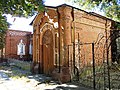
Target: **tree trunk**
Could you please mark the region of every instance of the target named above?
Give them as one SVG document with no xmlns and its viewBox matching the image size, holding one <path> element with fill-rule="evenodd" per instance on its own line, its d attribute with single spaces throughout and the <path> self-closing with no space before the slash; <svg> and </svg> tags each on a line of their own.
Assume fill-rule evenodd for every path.
<svg viewBox="0 0 120 90">
<path fill-rule="evenodd" d="M 1 60 L 3 60 L 3 47 L 1 50 Z"/>
</svg>

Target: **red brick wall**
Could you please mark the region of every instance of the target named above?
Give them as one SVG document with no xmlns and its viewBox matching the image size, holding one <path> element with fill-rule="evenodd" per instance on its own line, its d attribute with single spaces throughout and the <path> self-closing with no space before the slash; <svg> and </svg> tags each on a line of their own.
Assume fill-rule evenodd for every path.
<svg viewBox="0 0 120 90">
<path fill-rule="evenodd" d="M 59 60 L 60 58 L 60 65 L 63 66 L 68 65 L 65 63 L 68 63 L 68 51 L 69 49 L 69 56 L 72 61 L 73 57 L 73 42 L 75 42 L 75 44 L 78 42 L 78 33 L 79 35 L 80 44 L 81 43 L 85 45 L 80 45 L 80 51 L 77 45 L 75 45 L 75 60 L 78 68 L 78 64 L 82 66 L 85 65 L 92 65 L 93 61 L 92 52 L 92 43 L 95 43 L 95 49 L 94 47 L 95 53 L 95 58 L 96 62 L 98 62 L 97 64 L 101 63 L 106 57 L 104 59 L 103 54 L 107 53 L 106 52 L 105 44 L 106 39 L 110 36 L 110 31 L 112 26 L 112 21 L 102 16 L 96 14 L 92 14 L 66 5 L 62 5 L 56 8 L 50 8 L 52 7 L 47 8 L 48 10 L 47 15 L 46 15 L 43 13 L 39 13 L 35 19 L 33 25 L 34 30 L 33 37 L 33 49 L 34 47 L 33 54 L 33 59 L 34 63 L 40 63 L 40 68 L 41 70 L 45 68 L 42 63 L 43 61 L 44 63 L 43 54 L 43 49 L 42 45 L 43 45 L 42 41 L 43 37 L 43 33 L 48 30 L 50 26 L 57 22 L 58 24 L 58 28 L 50 28 L 53 33 L 54 31 L 53 36 L 58 33 L 58 45 L 54 45 L 59 47 L 58 48 L 54 47 L 54 51 L 55 50 L 53 54 L 55 58 L 54 57 L 54 62 Z M 109 53 L 109 57 L 111 60 L 111 56 Z M 72 46 L 68 48 L 67 45 Z M 52 39 L 56 40 L 55 36 L 54 38 Z M 108 42 L 109 45 L 110 41 L 110 39 Z M 83 43 L 88 43 L 90 44 L 85 44 Z M 81 52 L 79 54 L 78 50 Z M 80 55 L 80 61 L 79 59 L 78 55 L 79 57 Z M 69 61 L 70 64 L 72 62 L 70 61 Z M 59 36 L 60 34 L 60 38 Z"/>
<path fill-rule="evenodd" d="M 17 46 L 19 43 L 22 38 L 24 45 L 25 43 L 25 56 L 24 54 L 23 59 L 28 59 L 29 57 L 29 50 L 30 38 L 31 32 L 22 31 L 8 30 L 6 35 L 6 39 L 5 52 L 5 57 L 7 58 L 11 58 L 20 59 L 20 57 L 21 56 L 17 55 Z"/>
</svg>

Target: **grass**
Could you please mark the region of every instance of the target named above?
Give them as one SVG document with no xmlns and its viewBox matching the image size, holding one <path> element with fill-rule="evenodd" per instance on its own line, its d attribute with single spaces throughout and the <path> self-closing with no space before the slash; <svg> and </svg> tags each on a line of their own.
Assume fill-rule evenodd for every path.
<svg viewBox="0 0 120 90">
<path fill-rule="evenodd" d="M 25 77 L 28 78 L 26 77 L 32 73 L 30 71 L 26 71 L 19 68 L 15 66 L 0 66 L 0 70 L 2 70 L 6 75 L 7 73 L 8 77 L 15 79 L 17 79 Z"/>
<path fill-rule="evenodd" d="M 105 66 L 105 67 L 106 68 L 104 73 L 104 69 L 104 65 L 100 66 L 96 66 L 95 69 L 95 78 L 96 82 L 95 80 L 96 88 L 97 88 L 101 90 L 103 90 L 104 86 L 104 84 L 106 84 L 105 87 L 108 87 L 108 75 L 107 77 L 108 73 L 107 70 L 107 66 Z M 79 75 L 79 83 L 81 83 L 81 84 L 89 87 L 89 86 L 93 87 L 93 67 L 86 67 L 82 69 L 81 70 L 81 71 Z M 110 72 L 110 79 L 111 83 L 110 81 L 111 87 L 112 88 L 114 89 L 119 87 L 120 90 L 120 65 L 115 65 L 117 66 L 111 65 L 109 70 Z"/>
<path fill-rule="evenodd" d="M 8 63 L 12 63 L 19 68 L 24 69 L 22 70 L 30 71 L 31 66 L 31 62 L 23 61 L 18 60 L 14 59 L 12 59 L 8 61 L 10 62 Z"/>
</svg>

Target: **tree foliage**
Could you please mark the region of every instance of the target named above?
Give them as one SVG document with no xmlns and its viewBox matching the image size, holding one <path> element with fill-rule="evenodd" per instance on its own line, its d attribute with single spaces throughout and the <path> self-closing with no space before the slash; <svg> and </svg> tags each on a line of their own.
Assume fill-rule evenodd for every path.
<svg viewBox="0 0 120 90">
<path fill-rule="evenodd" d="M 28 16 L 29 15 L 30 16 L 34 14 L 36 10 L 37 11 L 41 11 L 43 8 L 43 4 L 42 0 L 0 0 L 0 10 L 2 13 L 3 14 L 9 14 L 19 16 Z"/>
<path fill-rule="evenodd" d="M 69 0 L 67 1 L 72 1 L 77 4 L 84 9 L 91 9 L 96 8 L 100 8 L 100 10 L 102 10 L 105 14 L 106 16 L 117 21 L 120 21 L 120 0 Z"/>
<path fill-rule="evenodd" d="M 41 11 L 44 10 L 43 1 L 41 0 L 0 0 L 0 49 L 4 47 L 5 41 L 5 39 L 4 39 L 6 31 L 9 25 L 9 23 L 8 23 L 6 18 L 4 14 L 10 14 L 14 16 L 23 16 L 25 17 L 35 15 L 33 14 L 37 11 Z"/>
<path fill-rule="evenodd" d="M 6 17 L 1 15 L 0 16 L 0 49 L 4 47 L 5 41 L 5 40 L 4 37 L 5 39 L 5 34 L 9 24 L 6 22 Z"/>
</svg>

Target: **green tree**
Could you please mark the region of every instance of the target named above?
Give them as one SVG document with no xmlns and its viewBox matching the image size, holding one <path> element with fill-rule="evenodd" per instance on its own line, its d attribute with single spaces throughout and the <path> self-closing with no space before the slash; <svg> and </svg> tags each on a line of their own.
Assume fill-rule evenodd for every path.
<svg viewBox="0 0 120 90">
<path fill-rule="evenodd" d="M 5 38 L 5 34 L 9 24 L 6 22 L 6 17 L 1 15 L 0 16 L 0 48 L 1 50 L 4 46 L 5 42 L 4 36 Z"/>
<path fill-rule="evenodd" d="M 41 0 L 0 0 L 0 48 L 1 50 L 4 46 L 5 42 L 5 34 L 7 30 L 8 26 L 9 28 L 9 23 L 8 23 L 6 18 L 5 15 L 6 14 L 10 14 L 14 16 L 23 16 L 25 17 L 35 15 L 33 14 L 37 12 L 35 11 L 40 11 L 44 10 L 43 1 Z"/>
<path fill-rule="evenodd" d="M 67 0 L 65 1 L 70 1 L 77 4 L 85 10 L 85 9 L 90 10 L 96 8 L 100 8 L 100 10 L 104 12 L 106 16 L 114 20 L 119 21 L 120 21 L 120 0 Z"/>
</svg>

